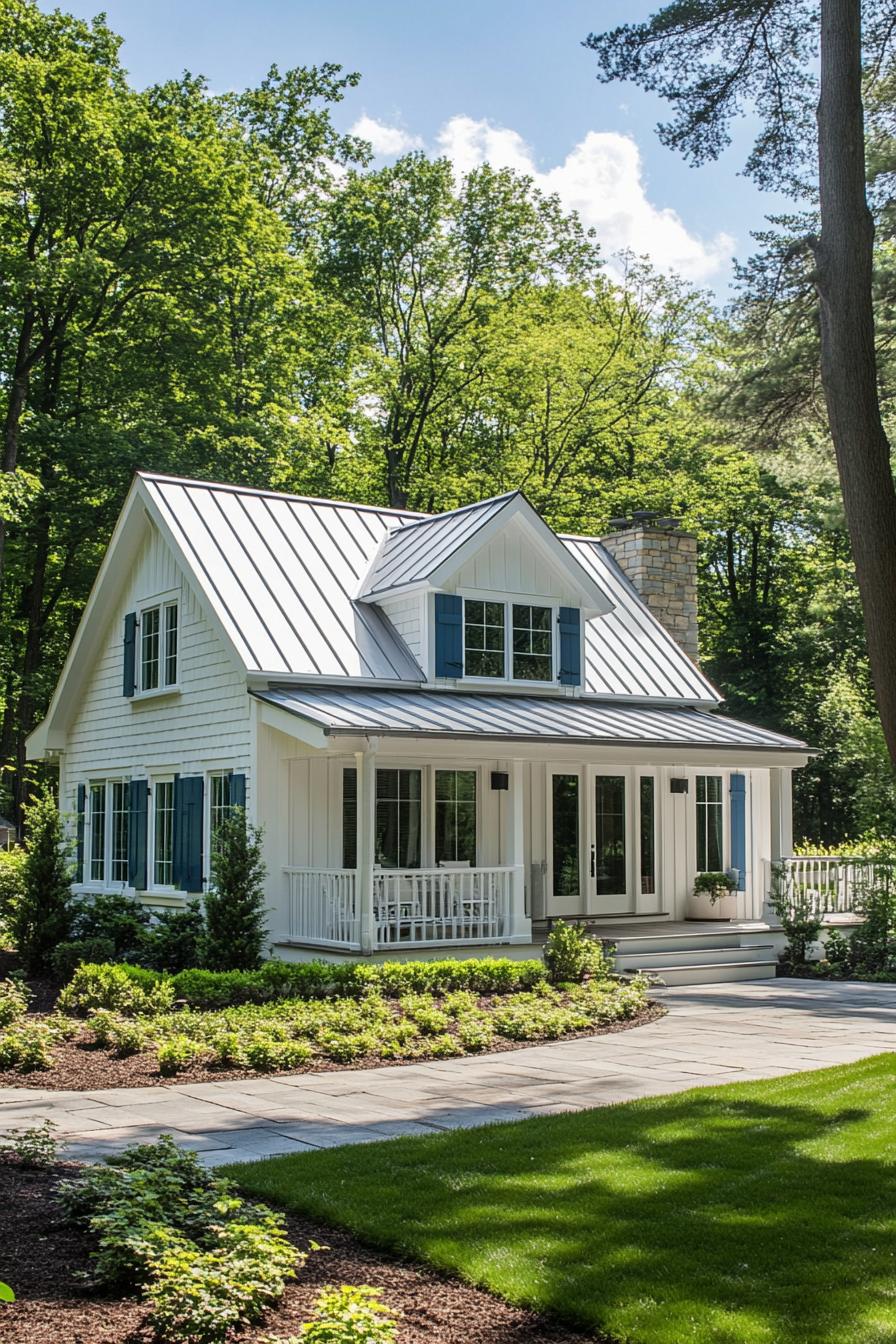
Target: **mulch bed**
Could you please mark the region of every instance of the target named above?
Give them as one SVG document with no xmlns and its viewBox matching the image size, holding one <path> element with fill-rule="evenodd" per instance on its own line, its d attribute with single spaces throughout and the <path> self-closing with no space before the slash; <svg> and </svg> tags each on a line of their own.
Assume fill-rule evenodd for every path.
<svg viewBox="0 0 896 1344">
<path fill-rule="evenodd" d="M 348 1233 L 289 1215 L 290 1235 L 300 1249 L 313 1240 L 328 1249 L 312 1254 L 280 1305 L 261 1325 L 237 1336 L 241 1344 L 257 1344 L 266 1336 L 298 1335 L 300 1324 L 312 1316 L 314 1301 L 322 1286 L 333 1284 L 369 1285 L 381 1289 L 384 1302 L 402 1313 L 398 1336 L 400 1344 L 594 1344 L 594 1336 L 581 1334 L 529 1311 L 513 1307 L 486 1292 L 363 1246 Z M 76 1273 L 87 1268 L 89 1247 L 82 1233 L 62 1224 L 52 1193 L 59 1178 L 77 1173 L 76 1164 L 59 1164 L 53 1172 L 30 1172 L 11 1165 L 0 1165 L 0 1203 L 3 1207 L 0 1276 L 18 1295 L 15 1305 L 0 1304 L 0 1340 L 15 1344 L 149 1344 L 151 1336 L 140 1301 L 91 1295 L 79 1285 Z"/>
<path fill-rule="evenodd" d="M 433 1056 L 422 1055 L 406 1060 L 384 1060 L 375 1055 L 343 1064 L 327 1060 L 315 1060 L 305 1067 L 266 1071 L 262 1074 L 254 1070 L 215 1068 L 199 1063 L 173 1076 L 160 1075 L 155 1053 L 145 1051 L 126 1058 L 118 1058 L 86 1039 L 62 1042 L 52 1048 L 57 1064 L 53 1069 L 22 1074 L 14 1070 L 0 1071 L 0 1087 L 31 1088 L 50 1091 L 61 1090 L 95 1091 L 99 1089 L 147 1086 L 177 1086 L 189 1083 L 270 1077 L 286 1074 L 320 1073 L 394 1066 L 425 1062 Z M 661 1004 L 650 1002 L 642 1012 L 631 1018 L 602 1027 L 565 1035 L 562 1041 L 620 1032 L 641 1026 L 663 1016 L 667 1010 Z M 496 1044 L 480 1054 L 503 1053 L 546 1043 L 542 1041 L 507 1041 Z"/>
</svg>

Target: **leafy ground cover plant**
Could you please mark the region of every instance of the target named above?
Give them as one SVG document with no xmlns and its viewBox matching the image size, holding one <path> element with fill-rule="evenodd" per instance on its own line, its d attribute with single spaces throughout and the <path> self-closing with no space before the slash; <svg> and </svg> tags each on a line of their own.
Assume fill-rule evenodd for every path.
<svg viewBox="0 0 896 1344">
<path fill-rule="evenodd" d="M 194 1153 L 181 1151 L 167 1134 L 153 1144 L 139 1145 L 59 1186 L 59 1199 L 66 1217 L 83 1229 L 93 1242 L 91 1282 L 106 1289 L 140 1289 L 150 1305 L 150 1319 L 158 1339 L 176 1344 L 221 1344 L 233 1329 L 258 1320 L 279 1297 L 305 1257 L 289 1242 L 282 1217 L 264 1205 L 251 1204 L 234 1193 L 231 1185 L 203 1169 Z"/>
<path fill-rule="evenodd" d="M 287 1338 L 268 1337 L 263 1344 L 395 1344 L 399 1315 L 382 1302 L 379 1290 L 364 1286 L 356 1287 L 344 1285 L 324 1289 L 317 1299 L 314 1317 L 302 1327 L 301 1337 L 293 1336 Z"/>
<path fill-rule="evenodd" d="M 29 1128 L 15 1128 L 7 1131 L 0 1141 L 0 1157 L 6 1161 L 12 1161 L 27 1169 L 36 1170 L 45 1170 L 51 1168 L 58 1161 L 61 1144 L 55 1133 L 56 1127 L 52 1121 L 44 1120 L 40 1125 Z"/>
</svg>

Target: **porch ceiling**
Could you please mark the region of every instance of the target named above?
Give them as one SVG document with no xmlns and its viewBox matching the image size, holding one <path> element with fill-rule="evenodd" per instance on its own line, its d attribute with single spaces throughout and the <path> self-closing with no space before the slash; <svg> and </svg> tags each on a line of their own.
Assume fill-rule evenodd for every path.
<svg viewBox="0 0 896 1344">
<path fill-rule="evenodd" d="M 553 698 L 504 694 L 291 687 L 275 687 L 253 693 L 262 701 L 316 725 L 327 736 L 360 735 L 470 739 L 501 739 L 513 741 L 740 748 L 752 751 L 805 752 L 811 749 L 798 740 L 696 708 L 617 704 L 581 698 Z"/>
</svg>

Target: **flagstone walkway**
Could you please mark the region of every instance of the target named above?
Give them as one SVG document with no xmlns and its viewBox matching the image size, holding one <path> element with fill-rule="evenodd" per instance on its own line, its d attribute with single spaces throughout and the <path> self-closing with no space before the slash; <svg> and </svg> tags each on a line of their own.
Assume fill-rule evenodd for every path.
<svg viewBox="0 0 896 1344">
<path fill-rule="evenodd" d="M 628 1032 L 534 1046 L 498 1054 L 374 1069 L 79 1093 L 17 1088 L 0 1090 L 0 1132 L 53 1120 L 67 1143 L 66 1156 L 91 1161 L 170 1131 L 182 1145 L 196 1149 L 208 1165 L 406 1134 L 418 1134 L 590 1107 L 726 1081 L 766 1078 L 855 1060 L 873 1053 L 896 1050 L 896 986 L 770 980 L 669 989 L 657 994 L 670 1010 L 663 1019 Z"/>
</svg>

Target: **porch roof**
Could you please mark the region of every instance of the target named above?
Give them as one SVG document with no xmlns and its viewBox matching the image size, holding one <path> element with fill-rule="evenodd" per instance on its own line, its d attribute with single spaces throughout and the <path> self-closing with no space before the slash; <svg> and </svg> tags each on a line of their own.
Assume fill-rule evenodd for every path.
<svg viewBox="0 0 896 1344">
<path fill-rule="evenodd" d="M 266 690 L 253 692 L 259 699 L 316 725 L 326 736 L 369 735 L 466 739 L 488 738 L 515 741 L 738 748 L 775 751 L 809 751 L 805 742 L 699 709 L 612 703 L 586 698 L 556 698 L 487 693 L 408 691 L 273 686 Z"/>
</svg>

